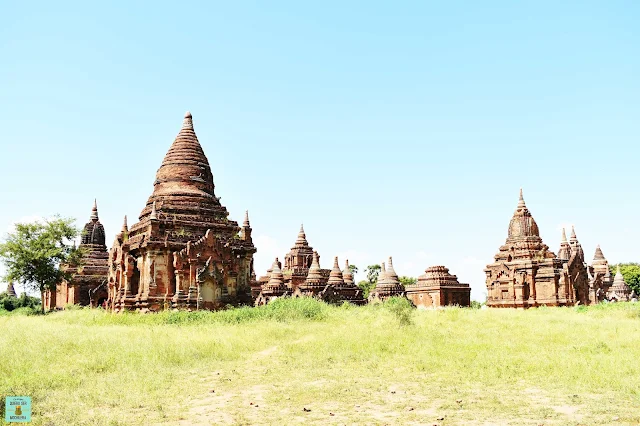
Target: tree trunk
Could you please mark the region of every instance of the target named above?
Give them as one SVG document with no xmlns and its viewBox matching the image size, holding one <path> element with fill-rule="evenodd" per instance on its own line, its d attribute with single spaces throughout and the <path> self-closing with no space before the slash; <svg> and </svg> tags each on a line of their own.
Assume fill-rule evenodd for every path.
<svg viewBox="0 0 640 426">
<path fill-rule="evenodd" d="M 42 314 L 45 314 L 45 293 L 41 288 L 41 308 Z"/>
</svg>

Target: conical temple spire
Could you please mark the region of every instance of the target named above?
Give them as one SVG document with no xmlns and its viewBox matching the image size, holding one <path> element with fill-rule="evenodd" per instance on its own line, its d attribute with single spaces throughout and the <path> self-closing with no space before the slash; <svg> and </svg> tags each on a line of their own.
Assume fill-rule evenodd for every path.
<svg viewBox="0 0 640 426">
<path fill-rule="evenodd" d="M 268 286 L 273 287 L 278 287 L 283 285 L 283 275 L 278 258 L 276 258 L 272 266 L 272 269 L 268 283 Z"/>
<path fill-rule="evenodd" d="M 378 277 L 378 283 L 381 283 L 386 281 L 387 277 L 386 267 L 385 262 L 382 262 L 381 264 L 381 268 Z"/>
<path fill-rule="evenodd" d="M 566 232 L 564 226 L 562 229 L 562 237 L 561 241 L 562 243 L 566 243 L 567 241 Z"/>
<path fill-rule="evenodd" d="M 90 218 L 92 221 L 96 221 L 100 220 L 98 218 L 97 204 L 97 200 L 95 199 L 94 199 L 93 207 L 92 208 L 92 212 Z"/>
<path fill-rule="evenodd" d="M 8 295 L 13 297 L 17 297 L 17 293 L 16 293 L 12 282 L 9 282 L 7 286 L 7 293 Z"/>
<path fill-rule="evenodd" d="M 575 226 L 572 225 L 572 229 L 570 239 L 573 241 L 577 241 L 577 238 L 575 230 Z"/>
<path fill-rule="evenodd" d="M 399 279 L 397 274 L 394 269 L 393 264 L 392 258 L 391 255 L 388 259 L 388 265 L 386 273 L 387 277 L 395 282 Z"/>
<path fill-rule="evenodd" d="M 317 251 L 313 252 L 312 262 L 311 266 L 310 266 L 306 280 L 308 282 L 321 281 L 323 278 L 319 262 L 319 257 Z"/>
<path fill-rule="evenodd" d="M 124 232 L 128 231 L 127 217 L 125 214 L 124 219 L 122 227 L 122 231 Z"/>
<path fill-rule="evenodd" d="M 594 257 L 594 260 L 605 260 L 605 258 L 601 249 L 599 245 L 597 245 Z"/>
<path fill-rule="evenodd" d="M 517 207 L 520 209 L 521 208 L 526 208 L 526 205 L 523 196 L 523 191 L 521 187 L 520 189 L 518 205 Z"/>
<path fill-rule="evenodd" d="M 298 234 L 297 239 L 295 244 L 298 246 L 298 245 L 302 245 L 306 246 L 308 245 L 308 241 L 307 241 L 305 232 L 302 223 Z"/>
<path fill-rule="evenodd" d="M 193 126 L 192 117 L 191 113 L 188 110 L 185 114 L 183 122 L 182 129 L 186 129 L 193 130 Z"/>
<path fill-rule="evenodd" d="M 337 255 L 334 259 L 334 264 L 332 269 L 328 280 L 328 284 L 336 285 L 340 285 L 344 283 L 343 275 L 341 269 L 340 271 Z"/>
<path fill-rule="evenodd" d="M 346 260 L 345 261 L 345 267 L 343 271 L 342 272 L 345 284 L 352 284 L 354 283 L 354 279 L 353 274 L 350 267 L 348 259 Z"/>
<path fill-rule="evenodd" d="M 246 210 L 243 224 L 244 227 L 250 227 L 250 223 L 249 219 L 248 210 Z"/>
</svg>

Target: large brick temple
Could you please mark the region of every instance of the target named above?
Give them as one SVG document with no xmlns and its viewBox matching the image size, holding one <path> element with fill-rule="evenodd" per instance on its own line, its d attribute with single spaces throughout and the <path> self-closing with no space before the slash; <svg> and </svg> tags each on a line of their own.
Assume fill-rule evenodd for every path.
<svg viewBox="0 0 640 426">
<path fill-rule="evenodd" d="M 485 269 L 488 294 L 487 307 L 506 307 L 525 308 L 539 306 L 566 306 L 578 303 L 587 304 L 591 302 L 589 288 L 589 276 L 582 248 L 573 231 L 571 241 L 567 242 L 564 230 L 559 256 L 555 255 L 541 239 L 538 226 L 526 205 L 521 190 L 517 207 L 510 222 L 506 241 L 495 256 L 494 262 Z"/>
<path fill-rule="evenodd" d="M 228 218 L 229 214 L 215 194 L 211 168 L 195 133 L 191 113 L 186 113 L 182 127 L 157 171 L 152 193 L 141 211 L 138 222 L 128 228 L 125 220 L 122 231 L 117 235 L 109 254 L 109 307 L 115 311 L 124 310 L 155 311 L 171 308 L 194 309 L 214 309 L 230 304 L 251 303 L 250 285 L 255 249 L 252 240 L 248 214 L 242 226 Z"/>
</svg>

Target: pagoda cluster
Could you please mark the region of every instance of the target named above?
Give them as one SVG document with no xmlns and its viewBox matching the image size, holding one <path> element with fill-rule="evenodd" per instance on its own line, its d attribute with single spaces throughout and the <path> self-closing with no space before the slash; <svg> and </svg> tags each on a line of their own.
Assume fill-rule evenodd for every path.
<svg viewBox="0 0 640 426">
<path fill-rule="evenodd" d="M 383 301 L 394 296 L 407 297 L 416 307 L 427 308 L 451 305 L 470 306 L 470 285 L 462 283 L 443 266 L 432 266 L 413 284 L 404 287 L 395 271 L 392 258 L 382 264 L 376 286 L 365 299 L 362 289 L 356 285 L 347 259 L 342 270 L 336 257 L 330 270 L 321 268 L 319 255 L 309 244 L 302 226 L 290 253 L 284 255 L 284 265 L 276 258 L 265 276 L 256 279 L 253 257 L 256 251 L 247 212 L 241 225 L 229 218 L 229 213 L 216 195 L 211 168 L 194 130 L 192 115 L 186 112 L 181 129 L 166 153 L 153 182 L 153 191 L 144 204 L 136 223 L 129 227 L 125 216 L 121 231 L 117 234 L 110 250 L 106 247 L 104 226 L 99 221 L 96 201 L 82 233 L 80 246 L 86 255 L 82 265 L 61 265 L 70 278 L 57 283 L 56 288 L 45 293 L 45 309 L 61 309 L 70 304 L 101 306 L 114 312 L 129 310 L 152 312 L 168 309 L 216 309 L 231 305 L 263 305 L 282 297 L 311 297 L 331 303 L 349 302 L 358 305 Z M 507 239 L 485 271 L 488 294 L 487 306 L 508 307 L 561 306 L 631 299 L 635 297 L 619 271 L 612 278 L 608 263 L 598 246 L 591 266 L 585 263 L 583 250 L 573 229 L 568 241 L 564 231 L 557 256 L 542 242 L 537 225 L 526 205 L 521 192 L 517 207 L 509 226 Z"/>
<path fill-rule="evenodd" d="M 363 291 L 355 284 L 353 274 L 346 259 L 344 269 L 340 270 L 338 257 L 335 257 L 332 269 L 321 269 L 320 264 L 320 255 L 309 245 L 302 225 L 294 245 L 285 257 L 284 267 L 277 257 L 266 275 L 257 280 L 252 288 L 256 306 L 263 305 L 281 297 L 310 297 L 330 303 L 339 303 L 348 302 L 358 305 L 381 302 L 393 296 L 406 297 L 417 307 L 424 308 L 452 305 L 470 306 L 470 285 L 460 284 L 455 275 L 450 275 L 447 268 L 443 266 L 436 266 L 427 269 L 425 275 L 421 276 L 415 284 L 405 286 L 401 283 L 393 265 L 393 259 L 389 256 L 388 263 L 382 262 L 376 285 L 366 300 L 363 296 Z"/>
<path fill-rule="evenodd" d="M 488 295 L 487 307 L 500 307 L 523 308 L 539 306 L 568 306 L 580 304 L 585 305 L 594 304 L 603 301 L 628 301 L 635 297 L 624 280 L 619 270 L 612 279 L 609 266 L 599 246 L 597 247 L 592 265 L 587 265 L 582 247 L 573 228 L 568 241 L 564 228 L 558 256 L 551 252 L 541 239 L 538 227 L 526 205 L 521 191 L 517 207 L 509 225 L 507 239 L 494 258 L 494 262 L 485 269 Z"/>
</svg>

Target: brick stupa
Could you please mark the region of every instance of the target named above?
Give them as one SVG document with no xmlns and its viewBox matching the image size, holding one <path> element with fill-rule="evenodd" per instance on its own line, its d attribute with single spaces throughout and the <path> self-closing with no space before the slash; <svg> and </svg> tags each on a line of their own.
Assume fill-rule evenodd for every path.
<svg viewBox="0 0 640 426">
<path fill-rule="evenodd" d="M 195 133 L 191 114 L 187 112 L 181 129 L 165 156 L 156 174 L 152 192 L 139 216 L 139 221 L 125 233 L 118 234 L 111 250 L 112 263 L 109 275 L 110 305 L 114 310 L 133 309 L 145 312 L 171 308 L 186 309 L 215 309 L 230 304 L 251 303 L 250 287 L 253 255 L 256 251 L 251 238 L 251 229 L 246 221 L 243 227 L 228 218 L 229 214 L 216 195 L 211 168 Z"/>
</svg>

